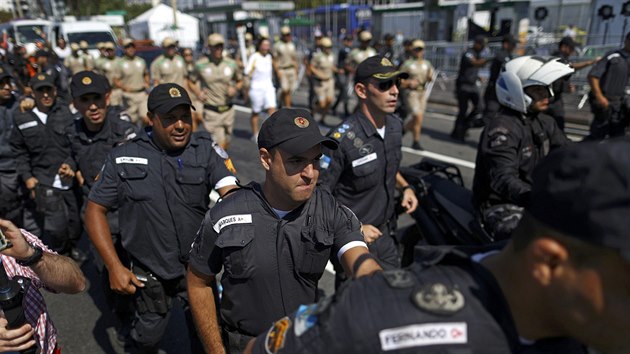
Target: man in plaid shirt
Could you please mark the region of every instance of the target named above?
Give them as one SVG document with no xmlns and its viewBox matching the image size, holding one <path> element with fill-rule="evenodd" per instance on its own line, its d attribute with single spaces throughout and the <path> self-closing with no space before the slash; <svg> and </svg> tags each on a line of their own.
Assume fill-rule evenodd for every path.
<svg viewBox="0 0 630 354">
<path fill-rule="evenodd" d="M 27 323 L 18 328 L 8 329 L 4 314 L 0 314 L 0 352 L 17 352 L 37 345 L 43 354 L 60 353 L 57 344 L 57 333 L 53 323 L 50 318 L 40 289 L 44 288 L 52 292 L 60 292 L 72 294 L 84 291 L 86 287 L 86 280 L 78 265 L 70 258 L 56 254 L 43 244 L 41 240 L 34 235 L 24 230 L 18 229 L 14 224 L 7 220 L 0 219 L 0 230 L 4 233 L 6 240 L 12 243 L 12 247 L 1 251 L 0 258 L 9 278 L 16 276 L 28 278 L 31 282 L 24 297 L 24 310 Z"/>
</svg>

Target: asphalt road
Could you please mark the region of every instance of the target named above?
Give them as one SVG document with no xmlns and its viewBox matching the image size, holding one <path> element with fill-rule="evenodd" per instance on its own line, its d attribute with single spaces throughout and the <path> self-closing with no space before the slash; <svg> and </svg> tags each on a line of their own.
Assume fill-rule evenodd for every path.
<svg viewBox="0 0 630 354">
<path fill-rule="evenodd" d="M 59 342 L 64 353 L 125 353 L 124 349 L 116 342 L 113 328 L 114 320 L 105 303 L 101 284 L 92 262 L 88 261 L 81 267 L 91 282 L 88 291 L 79 295 L 45 294 L 50 312 L 59 332 Z M 407 166 L 418 162 L 425 157 L 433 158 L 456 164 L 460 167 L 466 187 L 470 188 L 472 183 L 477 142 L 480 133 L 480 129 L 472 130 L 465 143 L 455 143 L 449 136 L 454 120 L 454 107 L 430 103 L 423 127 L 422 144 L 426 151 L 416 151 L 408 148 L 411 144 L 411 137 L 408 133 L 403 140 L 403 166 Z M 252 180 L 262 181 L 264 177 L 263 171 L 259 164 L 257 148 L 250 135 L 248 107 L 237 106 L 237 113 L 233 140 L 228 151 L 237 168 L 240 181 L 246 183 Z M 181 307 L 176 306 L 165 337 L 161 344 L 161 349 L 168 353 L 186 353 L 188 349 L 186 327 Z M 327 271 L 319 286 L 327 293 L 333 292 L 333 275 Z M 300 90 L 296 94 L 295 102 L 297 106 L 304 105 L 306 99 L 304 91 Z M 400 222 L 401 226 L 410 225 L 413 221 L 404 215 Z M 330 123 L 340 123 L 340 118 L 330 118 Z M 88 241 L 84 238 L 82 245 L 84 249 L 88 249 Z M 322 131 L 327 131 L 330 127 L 322 127 Z"/>
</svg>

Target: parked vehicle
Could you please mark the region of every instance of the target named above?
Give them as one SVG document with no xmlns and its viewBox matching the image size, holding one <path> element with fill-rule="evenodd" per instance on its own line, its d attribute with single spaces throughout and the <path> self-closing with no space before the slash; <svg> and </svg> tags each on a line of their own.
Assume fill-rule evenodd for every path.
<svg viewBox="0 0 630 354">
<path fill-rule="evenodd" d="M 12 39 L 14 44 L 24 46 L 29 53 L 35 52 L 37 42 L 47 42 L 51 36 L 52 22 L 47 20 L 39 19 L 23 19 L 10 21 L 0 24 L 0 31 L 3 35 L 5 34 Z"/>
<path fill-rule="evenodd" d="M 51 44 L 56 47 L 58 38 L 62 38 L 69 44 L 74 42 L 78 44 L 81 41 L 86 41 L 88 44 L 89 52 L 94 58 L 98 57 L 99 53 L 98 49 L 96 47 L 97 43 L 110 41 L 116 43 L 117 43 L 116 37 L 110 25 L 104 22 L 92 21 L 78 21 L 74 22 L 63 22 L 55 23 L 53 27 L 53 33 L 54 39 Z"/>
</svg>

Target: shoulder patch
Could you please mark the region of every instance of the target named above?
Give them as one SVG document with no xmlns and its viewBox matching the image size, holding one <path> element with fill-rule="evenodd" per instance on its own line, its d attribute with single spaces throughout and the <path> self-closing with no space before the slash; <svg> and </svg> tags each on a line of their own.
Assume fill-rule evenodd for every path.
<svg viewBox="0 0 630 354">
<path fill-rule="evenodd" d="M 495 134 L 495 135 L 491 137 L 490 144 L 490 148 L 493 148 L 501 146 L 507 143 L 508 139 L 506 135 L 502 134 Z"/>
<path fill-rule="evenodd" d="M 611 60 L 617 57 L 618 57 L 622 56 L 618 53 L 616 52 L 611 54 L 606 57 L 607 60 Z"/>
<path fill-rule="evenodd" d="M 451 315 L 461 310 L 465 305 L 465 299 L 462 293 L 455 287 L 450 287 L 442 283 L 433 283 L 418 289 L 412 293 L 412 301 L 419 309 L 433 314 L 444 315 Z"/>
<path fill-rule="evenodd" d="M 265 349 L 268 354 L 274 354 L 284 347 L 286 335 L 292 324 L 291 320 L 287 316 L 274 323 L 268 332 L 265 338 Z"/>
<path fill-rule="evenodd" d="M 220 219 L 213 225 L 213 229 L 216 233 L 220 233 L 222 229 L 230 225 L 237 224 L 252 224 L 252 214 L 240 214 L 238 215 L 229 215 L 224 217 Z"/>
<path fill-rule="evenodd" d="M 414 286 L 416 282 L 412 273 L 407 270 L 401 269 L 392 270 L 384 271 L 382 273 L 389 286 L 393 288 L 399 288 L 397 289 L 408 288 Z"/>
<path fill-rule="evenodd" d="M 323 154 L 320 160 L 320 168 L 322 169 L 326 169 L 329 167 L 331 159 L 330 157 L 324 154 Z"/>
<path fill-rule="evenodd" d="M 499 127 L 494 128 L 487 133 L 490 137 L 497 134 L 501 134 L 506 135 L 510 133 L 510 131 L 506 128 L 501 126 Z"/>
<path fill-rule="evenodd" d="M 228 159 L 229 157 L 228 153 L 218 144 L 216 142 L 212 142 L 212 147 L 217 154 L 222 158 L 224 159 Z"/>
</svg>

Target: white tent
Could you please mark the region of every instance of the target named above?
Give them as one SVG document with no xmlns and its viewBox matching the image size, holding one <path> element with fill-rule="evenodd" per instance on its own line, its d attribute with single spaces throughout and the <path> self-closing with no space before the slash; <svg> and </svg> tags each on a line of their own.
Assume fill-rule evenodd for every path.
<svg viewBox="0 0 630 354">
<path fill-rule="evenodd" d="M 159 4 L 135 18 L 128 23 L 130 35 L 133 39 L 149 39 L 153 40 L 155 44 L 159 46 L 164 38 L 171 37 L 179 41 L 181 47 L 186 47 L 195 48 L 199 38 L 198 18 L 177 11 L 176 15 L 177 19 L 177 29 L 173 29 L 173 9 L 167 5 Z"/>
</svg>

